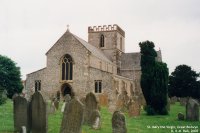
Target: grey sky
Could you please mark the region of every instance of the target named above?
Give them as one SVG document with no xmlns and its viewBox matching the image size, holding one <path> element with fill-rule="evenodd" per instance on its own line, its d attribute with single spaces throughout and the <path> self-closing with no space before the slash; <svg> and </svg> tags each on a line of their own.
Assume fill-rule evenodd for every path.
<svg viewBox="0 0 200 133">
<path fill-rule="evenodd" d="M 46 63 L 46 58 L 45 54 L 50 47 L 56 42 L 67 29 L 67 24 L 70 24 L 70 31 L 87 41 L 87 27 L 89 26 L 109 24 L 118 24 L 126 33 L 126 52 L 138 52 L 139 48 L 138 43 L 142 41 L 149 40 L 154 42 L 157 50 L 161 48 L 162 51 L 163 61 L 167 63 L 171 73 L 177 65 L 182 64 L 190 65 L 196 71 L 200 72 L 200 62 L 197 57 L 200 57 L 200 1 L 198 0 L 70 0 L 0 0 L 0 54 L 8 56 L 16 62 L 21 68 L 23 79 L 25 79 L 25 75 L 38 69 L 45 67 Z"/>
</svg>

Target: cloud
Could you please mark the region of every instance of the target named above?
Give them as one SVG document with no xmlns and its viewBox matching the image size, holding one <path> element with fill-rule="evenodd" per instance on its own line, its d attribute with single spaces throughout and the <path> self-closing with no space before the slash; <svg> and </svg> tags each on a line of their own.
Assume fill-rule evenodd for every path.
<svg viewBox="0 0 200 133">
<path fill-rule="evenodd" d="M 161 48 L 163 55 L 163 59 L 168 65 L 171 72 L 178 64 L 186 64 L 192 66 L 195 70 L 200 71 L 200 62 L 197 62 L 195 58 L 200 56 L 198 49 L 200 49 L 200 37 L 199 39 L 200 31 L 200 7 L 199 9 L 200 1 L 198 0 L 169 0 L 165 1 L 151 0 L 108 0 L 110 1 L 104 0 L 99 1 L 91 0 L 75 0 L 71 1 L 61 0 L 57 1 L 51 0 L 42 0 L 44 1 L 36 0 L 32 1 L 22 0 L 15 1 L 7 0 L 0 0 L 0 54 L 7 55 L 17 62 L 21 68 L 24 79 L 26 74 L 46 66 L 46 60 L 45 53 L 67 29 L 66 25 L 70 24 L 70 31 L 84 39 L 87 40 L 87 26 L 110 24 L 118 24 L 126 33 L 126 51 L 128 52 L 139 51 L 138 43 L 141 41 L 150 40 L 156 44 L 156 49 Z"/>
</svg>

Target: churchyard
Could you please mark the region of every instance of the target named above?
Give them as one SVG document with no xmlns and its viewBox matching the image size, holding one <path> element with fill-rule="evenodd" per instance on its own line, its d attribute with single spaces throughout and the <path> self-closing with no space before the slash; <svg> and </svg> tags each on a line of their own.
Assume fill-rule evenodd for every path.
<svg viewBox="0 0 200 133">
<path fill-rule="evenodd" d="M 20 124 L 27 123 L 27 121 L 32 123 L 32 132 L 39 133 L 38 128 L 43 133 L 47 132 L 50 133 L 68 132 L 69 127 L 78 133 L 79 131 L 82 133 L 110 133 L 114 130 L 117 131 L 113 133 L 123 133 L 127 129 L 128 133 L 140 132 L 141 133 L 147 133 L 151 132 L 156 133 L 183 132 L 199 132 L 200 128 L 200 121 L 187 121 L 185 120 L 181 121 L 177 119 L 178 112 L 183 112 L 181 113 L 185 115 L 186 110 L 185 106 L 181 106 L 179 102 L 172 102 L 170 109 L 170 115 L 165 115 L 147 116 L 142 109 L 139 116 L 135 117 L 130 117 L 127 112 L 122 113 L 118 112 L 114 112 L 116 117 L 112 118 L 113 114 L 109 112 L 107 107 L 97 107 L 95 103 L 94 97 L 89 93 L 89 98 L 86 98 L 85 102 L 85 107 L 92 108 L 96 111 L 88 110 L 86 109 L 86 112 L 84 112 L 82 107 L 82 103 L 73 98 L 68 105 L 66 100 L 65 110 L 62 109 L 63 102 L 61 101 L 57 107 L 57 105 L 53 106 L 51 101 L 48 101 L 47 110 L 44 109 L 42 98 L 40 94 L 34 94 L 33 99 L 30 104 L 31 116 L 31 120 L 24 115 L 22 120 L 19 116 L 28 113 L 23 109 L 26 108 L 26 101 L 20 97 L 16 97 L 14 101 L 8 100 L 6 104 L 0 106 L 0 133 L 12 133 Z M 88 117 L 90 115 L 100 119 L 94 119 L 91 121 L 95 121 L 93 125 Z M 113 123 L 120 123 L 120 128 L 116 125 L 112 128 L 112 121 L 114 121 Z M 19 105 L 15 104 L 17 100 L 21 101 Z M 84 122 L 81 128 L 81 123 L 84 118 Z M 39 102 L 34 101 L 34 99 L 39 99 Z M 100 120 L 100 126 L 97 124 Z M 21 111 L 16 111 L 20 108 Z M 127 126 L 125 128 L 124 122 Z M 98 110 L 94 109 L 98 108 Z M 48 112 L 47 114 L 44 112 Z M 40 111 L 37 110 L 40 109 Z"/>
</svg>

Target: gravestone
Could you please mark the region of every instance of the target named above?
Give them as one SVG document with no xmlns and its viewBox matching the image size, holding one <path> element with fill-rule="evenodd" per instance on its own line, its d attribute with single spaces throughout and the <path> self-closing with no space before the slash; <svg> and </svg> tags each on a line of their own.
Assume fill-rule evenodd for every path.
<svg viewBox="0 0 200 133">
<path fill-rule="evenodd" d="M 187 98 L 180 98 L 180 104 L 181 106 L 185 106 L 187 102 Z"/>
<path fill-rule="evenodd" d="M 90 126 L 94 129 L 100 129 L 101 127 L 101 118 L 99 110 L 94 110 L 91 115 L 90 120 Z"/>
<path fill-rule="evenodd" d="M 199 121 L 199 105 L 197 101 L 191 98 L 190 97 L 186 105 L 186 120 L 191 121 Z"/>
<path fill-rule="evenodd" d="M 18 95 L 19 96 L 16 96 L 13 100 L 15 101 L 13 102 L 14 106 L 13 104 L 14 110 L 14 128 L 16 132 L 20 132 L 21 131 L 21 127 L 24 126 L 25 126 L 28 132 L 29 132 L 30 128 L 29 119 L 29 104 L 27 100 L 25 98 Z"/>
<path fill-rule="evenodd" d="M 141 108 L 140 103 L 138 98 L 133 99 L 135 100 L 130 100 L 128 108 L 128 113 L 130 117 L 137 116 L 141 115 L 140 114 L 140 112 Z"/>
<path fill-rule="evenodd" d="M 54 102 L 54 105 L 56 109 L 57 111 L 59 107 L 59 103 L 58 99 L 56 99 L 52 102 Z"/>
<path fill-rule="evenodd" d="M 112 119 L 112 133 L 127 133 L 126 122 L 125 121 L 125 117 L 123 113 L 119 111 L 115 111 L 113 114 Z"/>
<path fill-rule="evenodd" d="M 68 93 L 66 96 L 65 94 L 64 101 L 64 102 L 68 103 L 71 99 L 71 97 Z"/>
<path fill-rule="evenodd" d="M 74 98 L 67 103 L 66 104 L 64 112 L 61 126 L 60 133 L 81 133 L 81 128 L 83 120 L 83 104 L 78 100 Z"/>
<path fill-rule="evenodd" d="M 50 114 L 54 114 L 56 110 L 56 108 L 54 104 L 54 103 L 53 101 L 50 105 L 49 112 Z"/>
<path fill-rule="evenodd" d="M 86 95 L 85 103 L 84 118 L 84 123 L 87 124 L 91 124 L 89 122 L 91 115 L 93 111 L 98 109 L 98 101 L 95 95 L 91 92 Z"/>
<path fill-rule="evenodd" d="M 71 96 L 68 94 L 66 95 L 65 95 L 63 104 L 61 108 L 61 112 L 63 113 L 65 108 L 66 103 L 67 103 L 71 100 Z"/>
<path fill-rule="evenodd" d="M 180 112 L 178 114 L 178 120 L 184 120 L 184 114 Z"/>
<path fill-rule="evenodd" d="M 176 96 L 174 96 L 170 98 L 170 104 L 176 104 L 174 103 L 178 101 L 178 100 Z"/>
<path fill-rule="evenodd" d="M 40 92 L 36 92 L 32 95 L 31 104 L 31 129 L 32 133 L 47 133 L 48 129 L 48 128 L 47 124 L 48 126 L 47 111 L 47 105 L 44 99 L 43 98 L 42 94 Z"/>
</svg>

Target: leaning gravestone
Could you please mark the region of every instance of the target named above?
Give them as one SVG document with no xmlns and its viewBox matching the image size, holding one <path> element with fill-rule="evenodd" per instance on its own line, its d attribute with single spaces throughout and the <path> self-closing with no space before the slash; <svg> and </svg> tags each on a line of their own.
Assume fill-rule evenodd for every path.
<svg viewBox="0 0 200 133">
<path fill-rule="evenodd" d="M 100 129 L 101 127 L 101 118 L 99 110 L 94 110 L 91 115 L 90 120 L 90 124 L 93 129 Z"/>
<path fill-rule="evenodd" d="M 86 124 L 90 124 L 89 120 L 90 120 L 91 115 L 93 111 L 98 109 L 98 101 L 95 95 L 91 92 L 86 95 L 85 103 L 84 118 L 84 123 Z"/>
<path fill-rule="evenodd" d="M 13 100 L 15 101 L 13 102 L 14 106 L 13 104 L 14 110 L 14 126 L 15 132 L 19 132 L 21 131 L 21 127 L 24 126 L 25 126 L 28 132 L 29 132 L 30 125 L 29 124 L 29 104 L 27 100 L 25 98 L 18 95 L 19 96 L 16 96 Z"/>
<path fill-rule="evenodd" d="M 190 98 L 187 103 L 186 106 L 186 120 L 193 121 L 199 121 L 199 105 L 197 101 L 191 98 Z"/>
<path fill-rule="evenodd" d="M 31 104 L 31 132 L 34 133 L 47 133 L 48 129 L 47 124 L 48 126 L 47 111 L 47 105 L 44 99 L 43 98 L 42 94 L 40 92 L 36 92 L 32 95 Z"/>
<path fill-rule="evenodd" d="M 78 100 L 74 98 L 67 103 L 66 104 L 63 116 L 61 127 L 60 133 L 81 133 L 81 128 L 83 120 L 83 104 Z"/>
<path fill-rule="evenodd" d="M 124 114 L 119 111 L 115 111 L 113 114 L 112 119 L 112 133 L 127 133 L 126 122 L 125 123 L 125 118 Z"/>
</svg>

